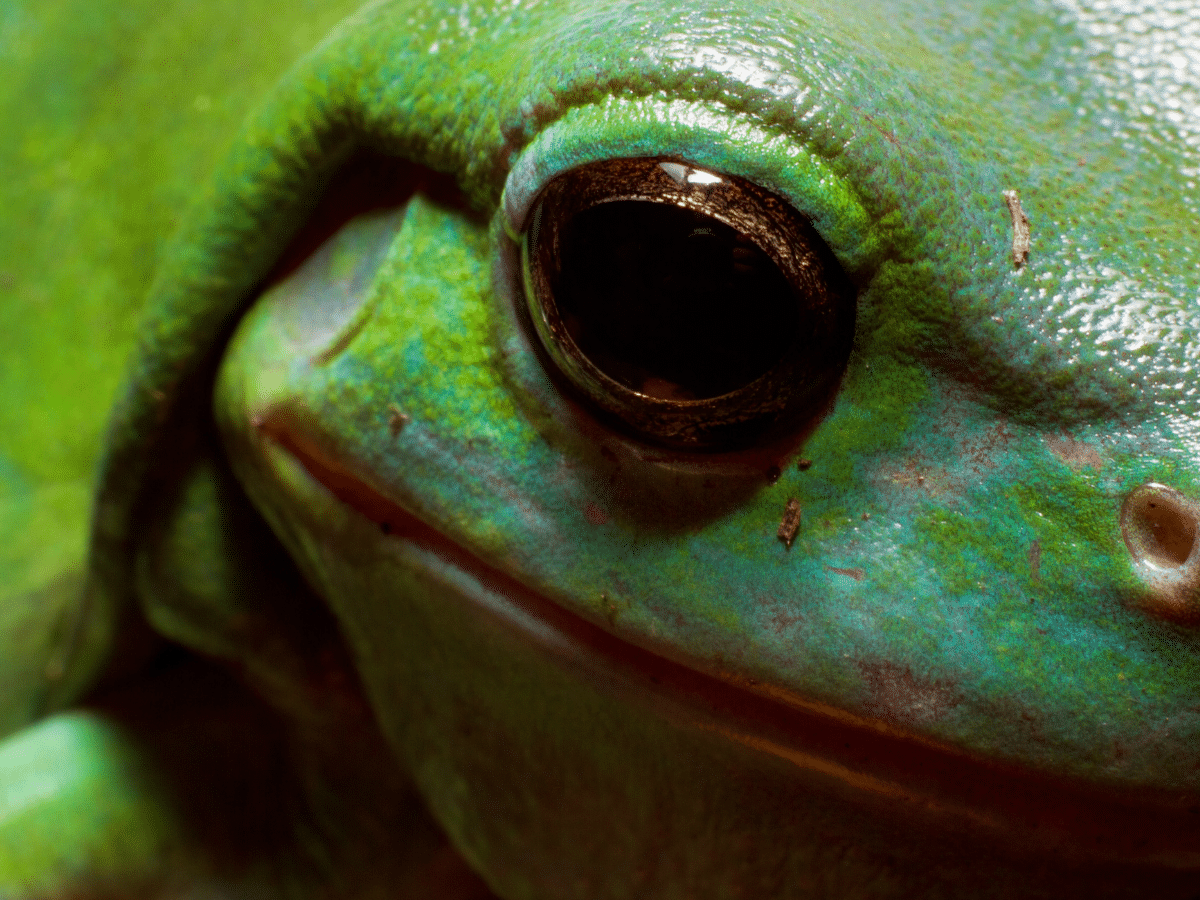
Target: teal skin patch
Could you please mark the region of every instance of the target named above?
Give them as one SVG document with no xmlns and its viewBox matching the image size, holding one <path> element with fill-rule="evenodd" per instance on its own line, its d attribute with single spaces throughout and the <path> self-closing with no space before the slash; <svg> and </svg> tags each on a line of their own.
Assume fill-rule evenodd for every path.
<svg viewBox="0 0 1200 900">
<path fill-rule="evenodd" d="M 1189 15 L 996 4 L 735 4 L 438 5 L 376 2 L 342 22 L 265 97 L 161 254 L 136 352 L 112 420 L 97 489 L 87 591 L 68 665 L 97 680 L 136 623 L 236 671 L 313 747 L 312 734 L 365 716 L 383 735 L 362 758 L 396 760 L 464 860 L 502 897 L 1099 896 L 1192 896 L 1200 870 L 1200 604 L 1191 574 L 1198 514 L 1195 360 L 1197 71 Z M 672 450 L 630 434 L 565 390 L 525 323 L 520 247 L 538 193 L 557 175 L 584 162 L 657 156 L 748 179 L 807 216 L 857 291 L 853 348 L 828 407 L 762 446 L 702 453 Z M 412 197 L 346 223 L 286 278 L 269 275 L 330 181 L 368 151 L 420 172 Z M 219 536 L 229 508 L 258 522 L 227 479 L 226 464 L 288 555 L 242 553 Z M 1017 190 L 1033 234 L 1028 258 L 1014 263 L 1008 191 Z M 13 728 L 51 705 L 32 687 L 11 703 Z M 25 672 L 64 643 L 39 623 Z M 328 721 L 318 713 L 338 691 L 361 699 Z M 780 519 L 793 499 L 801 511 L 795 535 L 779 540 Z M 320 840 L 367 826 L 342 810 Z M 290 622 L 292 604 L 319 603 L 311 628 Z M 1168 512 L 1128 511 L 1139 488 Z M 77 549 L 44 566 L 78 571 Z M 181 446 L 204 464 L 169 463 Z M 248 595 L 243 572 L 264 570 Z"/>
</svg>

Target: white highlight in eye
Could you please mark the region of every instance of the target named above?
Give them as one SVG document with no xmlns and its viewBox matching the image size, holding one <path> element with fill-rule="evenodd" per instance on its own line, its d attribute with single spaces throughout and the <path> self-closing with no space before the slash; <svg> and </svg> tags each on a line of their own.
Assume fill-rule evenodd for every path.
<svg viewBox="0 0 1200 900">
<path fill-rule="evenodd" d="M 707 171 L 699 170 L 685 164 L 673 162 L 662 162 L 658 166 L 670 176 L 675 183 L 681 186 L 687 184 L 705 186 L 724 183 L 722 177 Z"/>
</svg>

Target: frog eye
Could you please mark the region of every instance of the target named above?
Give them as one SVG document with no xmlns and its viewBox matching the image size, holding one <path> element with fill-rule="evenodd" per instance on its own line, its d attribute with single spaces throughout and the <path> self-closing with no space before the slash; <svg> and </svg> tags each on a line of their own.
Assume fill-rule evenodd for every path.
<svg viewBox="0 0 1200 900">
<path fill-rule="evenodd" d="M 854 331 L 855 290 L 809 221 L 781 198 L 745 180 L 672 160 L 642 158 L 600 161 L 565 172 L 547 185 L 534 206 L 522 249 L 525 294 L 532 325 L 552 365 L 577 392 L 644 438 L 681 447 L 721 448 L 750 441 L 814 411 L 824 402 L 845 365 Z"/>
</svg>

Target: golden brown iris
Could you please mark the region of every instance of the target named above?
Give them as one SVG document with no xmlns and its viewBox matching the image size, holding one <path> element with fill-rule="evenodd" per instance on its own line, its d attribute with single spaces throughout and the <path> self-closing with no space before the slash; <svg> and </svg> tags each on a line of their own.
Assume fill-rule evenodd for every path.
<svg viewBox="0 0 1200 900">
<path fill-rule="evenodd" d="M 809 221 L 781 198 L 743 179 L 714 173 L 674 160 L 648 158 L 603 161 L 570 170 L 552 181 L 539 197 L 528 227 L 523 254 L 527 300 L 532 323 L 550 360 L 576 390 L 643 437 L 683 447 L 712 448 L 747 442 L 821 403 L 844 367 L 853 333 L 855 292 Z"/>
</svg>

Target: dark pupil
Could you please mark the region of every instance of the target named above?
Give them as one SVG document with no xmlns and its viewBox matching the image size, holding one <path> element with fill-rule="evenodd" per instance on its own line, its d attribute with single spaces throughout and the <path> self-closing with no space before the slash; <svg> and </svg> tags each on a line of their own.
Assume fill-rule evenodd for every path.
<svg viewBox="0 0 1200 900">
<path fill-rule="evenodd" d="M 639 201 L 617 201 L 594 206 L 577 214 L 561 231 L 556 303 L 574 343 L 602 372 L 637 392 L 668 399 L 696 399 L 720 396 L 742 387 L 769 371 L 796 338 L 799 305 L 787 280 L 770 258 L 747 236 L 700 213 L 670 205 Z"/>
</svg>

